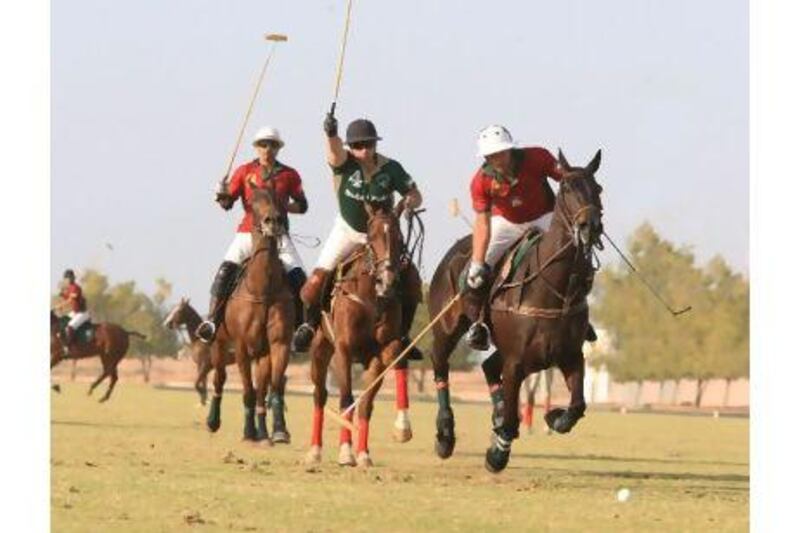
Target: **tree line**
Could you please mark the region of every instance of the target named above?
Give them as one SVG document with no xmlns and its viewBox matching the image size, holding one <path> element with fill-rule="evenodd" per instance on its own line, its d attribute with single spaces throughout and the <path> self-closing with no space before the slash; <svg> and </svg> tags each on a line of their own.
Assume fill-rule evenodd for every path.
<svg viewBox="0 0 800 533">
<path fill-rule="evenodd" d="M 725 379 L 729 387 L 732 380 L 749 376 L 749 282 L 742 274 L 734 272 L 721 256 L 715 256 L 704 265 L 698 265 L 690 248 L 677 246 L 660 236 L 647 222 L 636 229 L 629 240 L 627 248 L 631 261 L 661 295 L 674 306 L 691 305 L 692 311 L 674 318 L 622 262 L 604 267 L 598 274 L 592 294 L 591 317 L 612 335 L 614 350 L 604 358 L 615 381 L 634 381 L 640 384 L 646 380 L 661 381 L 688 379 L 697 381 L 696 405 L 700 404 L 705 386 L 712 377 Z"/>
</svg>

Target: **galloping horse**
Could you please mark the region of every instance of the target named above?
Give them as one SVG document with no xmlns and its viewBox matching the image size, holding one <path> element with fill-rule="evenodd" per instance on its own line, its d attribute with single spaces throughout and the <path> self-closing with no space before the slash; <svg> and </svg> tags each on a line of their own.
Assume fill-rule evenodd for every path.
<svg viewBox="0 0 800 533">
<path fill-rule="evenodd" d="M 221 326 L 211 347 L 211 361 L 215 370 L 214 391 L 207 421 L 207 428 L 214 433 L 221 425 L 221 402 L 226 373 L 227 346 L 232 344 L 244 389 L 243 400 L 245 411 L 243 440 L 290 443 L 290 435 L 286 427 L 284 412 L 284 377 L 289 360 L 294 321 L 294 305 L 286 274 L 278 257 L 278 240 L 284 231 L 279 210 L 272 193 L 269 189 L 256 189 L 253 199 L 254 226 L 252 233 L 253 251 L 226 306 Z M 265 400 L 268 389 L 270 393 L 269 403 L 273 416 L 273 436 L 271 441 L 267 429 Z M 254 360 L 257 364 L 257 387 L 253 385 L 251 364 Z M 258 429 L 255 422 L 256 410 L 258 415 Z"/>
<path fill-rule="evenodd" d="M 86 343 L 74 342 L 67 356 L 60 337 L 63 322 L 51 309 L 50 316 L 50 341 L 51 369 L 61 361 L 65 359 L 80 359 L 99 356 L 102 362 L 103 370 L 99 377 L 91 384 L 88 392 L 90 396 L 94 390 L 107 376 L 110 380 L 107 392 L 99 399 L 101 403 L 108 400 L 118 380 L 117 367 L 126 354 L 129 347 L 129 337 L 134 336 L 145 339 L 143 334 L 133 331 L 129 331 L 114 323 L 104 322 L 94 325 L 94 335 L 90 342 Z"/>
<path fill-rule="evenodd" d="M 314 384 L 314 405 L 311 446 L 306 458 L 306 464 L 313 465 L 321 462 L 323 411 L 327 398 L 326 377 L 331 358 L 340 394 L 340 409 L 344 410 L 353 404 L 351 367 L 354 362 L 360 363 L 366 368 L 362 376 L 365 384 L 371 384 L 389 363 L 401 352 L 401 304 L 395 294 L 395 282 L 400 274 L 400 261 L 403 243 L 397 215 L 390 209 L 368 207 L 367 244 L 357 250 L 339 266 L 340 276 L 333 290 L 330 316 L 325 316 L 315 335 L 310 352 L 312 356 L 311 377 Z M 372 466 L 368 445 L 369 421 L 372 415 L 374 398 L 380 388 L 379 384 L 366 392 L 358 407 L 358 435 L 357 456 L 353 455 L 351 430 L 344 426 L 340 429 L 340 450 L 338 463 L 343 466 Z M 350 410 L 344 417 L 351 421 L 354 414 Z"/>
<path fill-rule="evenodd" d="M 176 330 L 184 327 L 188 333 L 189 339 L 188 351 L 197 368 L 197 375 L 194 386 L 200 397 L 200 405 L 206 405 L 208 392 L 207 377 L 212 368 L 210 346 L 202 342 L 196 334 L 196 329 L 203 319 L 191 305 L 188 298 L 182 298 L 179 302 L 166 316 L 163 325 L 169 329 Z M 225 351 L 226 355 L 225 362 L 227 366 L 235 363 L 235 357 L 233 351 Z"/>
<path fill-rule="evenodd" d="M 600 164 L 600 151 L 585 168 L 572 168 L 560 151 L 558 160 L 565 172 L 556 199 L 553 223 L 510 274 L 509 264 L 514 254 L 513 249 L 501 263 L 502 267 L 492 286 L 485 315 L 497 349 L 484 366 L 488 383 L 502 383 L 502 395 L 495 404 L 493 445 L 486 452 L 486 468 L 496 473 L 507 466 L 512 440 L 518 436 L 519 420 L 519 391 L 522 380 L 531 373 L 557 366 L 562 372 L 571 395 L 568 409 L 553 409 L 544 416 L 548 426 L 560 433 L 569 432 L 585 411 L 583 392 L 584 361 L 581 349 L 589 328 L 586 298 L 591 289 L 594 273 L 593 248 L 600 245 L 602 206 L 600 199 L 601 187 L 593 178 Z M 455 443 L 454 418 L 450 403 L 448 385 L 449 368 L 448 357 L 469 324 L 462 312 L 463 298 L 435 327 L 432 358 L 439 403 L 437 419 L 436 451 L 442 459 L 451 456 Z M 459 277 L 471 256 L 471 239 L 466 237 L 457 242 L 447 253 L 434 274 L 430 287 L 429 308 L 432 317 L 459 291 Z"/>
</svg>

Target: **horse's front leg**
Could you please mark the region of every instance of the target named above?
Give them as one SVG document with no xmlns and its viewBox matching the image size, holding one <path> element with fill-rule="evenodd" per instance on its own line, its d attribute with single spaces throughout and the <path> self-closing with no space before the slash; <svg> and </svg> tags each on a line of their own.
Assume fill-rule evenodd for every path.
<svg viewBox="0 0 800 533">
<path fill-rule="evenodd" d="M 344 413 L 354 402 L 352 391 L 352 360 L 350 354 L 350 347 L 345 341 L 337 341 L 333 363 L 334 376 L 338 385 L 340 394 L 339 411 Z M 352 431 L 347 427 L 343 425 L 340 429 L 338 464 L 342 466 L 356 466 L 356 460 L 352 447 Z M 343 417 L 350 423 L 353 419 L 353 411 L 349 410 Z"/>
<path fill-rule="evenodd" d="M 215 340 L 211 346 L 210 350 L 211 356 L 211 362 L 215 370 L 214 383 L 214 393 L 212 398 L 206 423 L 209 431 L 215 432 L 221 427 L 221 404 L 223 391 L 226 378 L 226 370 L 223 352 L 225 346 L 219 340 Z"/>
<path fill-rule="evenodd" d="M 485 466 L 491 473 L 497 473 L 505 469 L 508 463 L 512 441 L 519 436 L 519 393 L 522 382 L 525 377 L 521 362 L 517 359 L 508 358 L 504 361 L 502 379 L 503 401 L 504 405 L 502 426 L 494 429 L 494 437 L 492 445 L 487 449 L 486 454 Z"/>
<path fill-rule="evenodd" d="M 286 320 L 280 323 L 271 321 L 269 334 L 270 340 L 271 384 L 268 404 L 273 418 L 273 442 L 289 444 L 291 440 L 291 436 L 287 428 L 285 417 L 285 403 L 284 398 L 286 378 L 286 372 L 290 357 L 290 349 L 292 330 L 292 324 Z"/>
<path fill-rule="evenodd" d="M 405 356 L 394 368 L 396 395 L 395 400 L 396 416 L 393 428 L 393 439 L 398 442 L 402 443 L 410 441 L 413 436 L 409 414 L 408 377 L 408 360 Z M 390 364 L 399 354 L 402 347 L 399 342 L 397 345 L 397 352 L 388 352 L 384 350 L 382 357 L 384 365 Z"/>
<path fill-rule="evenodd" d="M 559 366 L 571 395 L 570 403 L 567 409 L 557 408 L 548 411 L 545 416 L 546 424 L 554 431 L 561 433 L 568 433 L 575 425 L 579 419 L 583 417 L 586 409 L 583 386 L 584 380 L 585 364 L 582 352 L 578 352 L 578 354 Z"/>
<path fill-rule="evenodd" d="M 492 406 L 492 413 L 491 420 L 493 429 L 500 428 L 503 424 L 504 400 L 503 402 L 504 395 L 502 387 L 502 381 L 503 359 L 499 351 L 495 350 L 481 365 L 487 385 Z"/>
<path fill-rule="evenodd" d="M 204 358 L 202 354 L 200 356 L 199 354 L 196 362 L 197 376 L 195 383 L 195 388 L 200 398 L 200 405 L 205 406 L 207 402 L 208 391 L 207 382 L 207 377 L 212 367 L 211 366 L 210 356 Z"/>
<path fill-rule="evenodd" d="M 452 455 L 456 442 L 454 414 L 451 406 L 449 386 L 449 357 L 456 345 L 462 331 L 449 332 L 439 323 L 433 327 L 434 340 L 431 355 L 437 397 L 438 409 L 436 420 L 436 438 L 435 449 L 438 456 L 443 459 L 448 458 Z"/>
<path fill-rule="evenodd" d="M 372 387 L 363 393 L 364 395 L 358 407 L 358 431 L 357 462 L 358 466 L 365 467 L 372 467 L 373 463 L 370 456 L 368 443 L 369 439 L 369 425 L 373 410 L 374 404 L 374 399 L 381 385 L 382 379 L 373 385 L 373 384 L 385 367 L 383 363 L 382 356 L 388 351 L 385 348 L 381 354 L 377 354 L 371 358 L 366 370 L 363 374 L 364 387 Z M 399 341 L 392 341 L 397 343 L 395 349 L 399 348 Z"/>
<path fill-rule="evenodd" d="M 269 389 L 271 373 L 271 360 L 272 354 L 269 353 L 259 359 L 257 364 L 256 379 L 256 423 L 257 427 L 256 432 L 256 440 L 266 445 L 271 446 L 273 442 L 269 436 L 266 415 L 267 411 L 266 398 Z"/>
<path fill-rule="evenodd" d="M 327 399 L 326 378 L 333 348 L 318 328 L 310 348 L 311 360 L 311 379 L 314 384 L 312 426 L 310 447 L 305 459 L 306 464 L 311 467 L 318 465 L 321 461 L 322 434 L 324 419 L 324 409 Z"/>
<path fill-rule="evenodd" d="M 243 390 L 244 421 L 243 436 L 242 440 L 249 441 L 257 441 L 257 435 L 255 421 L 255 415 L 256 393 L 252 379 L 252 366 L 250 356 L 243 342 L 238 342 L 236 349 L 237 353 L 236 358 L 240 374 Z M 257 357 L 257 361 L 263 357 Z"/>
</svg>

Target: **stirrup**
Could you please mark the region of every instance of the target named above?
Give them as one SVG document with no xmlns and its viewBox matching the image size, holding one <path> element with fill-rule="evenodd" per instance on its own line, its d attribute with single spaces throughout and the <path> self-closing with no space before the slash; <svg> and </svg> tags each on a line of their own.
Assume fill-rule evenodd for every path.
<svg viewBox="0 0 800 533">
<path fill-rule="evenodd" d="M 475 322 L 470 327 L 466 335 L 466 341 L 469 347 L 477 351 L 485 351 L 489 349 L 489 334 L 488 327 L 482 322 Z"/>
<path fill-rule="evenodd" d="M 197 328 L 195 332 L 198 337 L 202 342 L 206 344 L 210 344 L 214 340 L 216 332 L 216 326 L 213 321 L 209 320 L 204 320 Z"/>
</svg>

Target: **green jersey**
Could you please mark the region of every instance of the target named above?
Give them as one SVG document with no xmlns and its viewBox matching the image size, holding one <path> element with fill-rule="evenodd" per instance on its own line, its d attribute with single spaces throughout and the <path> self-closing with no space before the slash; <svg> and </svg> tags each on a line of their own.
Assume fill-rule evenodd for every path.
<svg viewBox="0 0 800 533">
<path fill-rule="evenodd" d="M 394 204 L 393 192 L 405 195 L 416 186 L 413 180 L 398 162 L 377 154 L 377 167 L 372 177 L 365 177 L 361 166 L 349 152 L 346 161 L 341 165 L 332 169 L 334 174 L 335 184 L 340 213 L 342 217 L 353 230 L 366 234 L 368 216 L 363 202 L 380 205 L 391 208 Z"/>
</svg>

